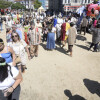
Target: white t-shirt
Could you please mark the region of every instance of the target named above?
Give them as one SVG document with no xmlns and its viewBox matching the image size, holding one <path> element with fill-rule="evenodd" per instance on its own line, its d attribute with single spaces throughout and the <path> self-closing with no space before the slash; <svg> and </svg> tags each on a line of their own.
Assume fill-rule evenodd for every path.
<svg viewBox="0 0 100 100">
<path fill-rule="evenodd" d="M 53 27 L 51 32 L 54 33 L 56 32 L 56 28 L 54 27 Z"/>
<path fill-rule="evenodd" d="M 9 45 L 14 51 L 16 55 L 21 55 L 25 54 L 25 48 L 27 45 L 25 41 L 23 40 L 19 40 L 21 41 L 16 43 L 12 42 L 8 43 L 8 47 Z"/>
<path fill-rule="evenodd" d="M 39 33 L 41 34 L 42 33 L 42 24 L 41 23 L 37 23 L 36 22 L 35 27 L 38 28 Z M 40 26 L 41 28 L 39 28 Z"/>
<path fill-rule="evenodd" d="M 14 78 L 16 78 L 18 76 L 19 72 L 16 67 L 11 67 L 11 71 L 13 76 L 11 76 L 10 69 L 8 66 L 8 77 L 2 82 L 0 82 L 0 90 L 3 90 L 8 88 L 12 86 L 15 82 Z"/>
<path fill-rule="evenodd" d="M 54 26 L 51 31 L 53 33 L 57 32 L 56 31 L 56 28 Z M 56 33 L 55 35 L 55 41 L 56 39 Z"/>
<path fill-rule="evenodd" d="M 63 23 L 63 19 L 62 18 L 58 18 L 57 21 L 58 24 L 62 24 Z"/>
<path fill-rule="evenodd" d="M 36 23 L 36 27 L 42 27 L 42 24 L 40 23 Z"/>
</svg>

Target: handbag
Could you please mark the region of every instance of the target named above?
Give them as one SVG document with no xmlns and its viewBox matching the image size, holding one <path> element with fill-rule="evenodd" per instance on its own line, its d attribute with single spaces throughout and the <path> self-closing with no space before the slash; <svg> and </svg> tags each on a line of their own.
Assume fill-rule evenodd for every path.
<svg viewBox="0 0 100 100">
<path fill-rule="evenodd" d="M 21 59 L 19 55 L 16 55 L 15 62 L 16 64 L 21 63 Z"/>
<path fill-rule="evenodd" d="M 17 64 L 21 63 L 20 51 L 20 45 L 19 48 L 19 53 L 20 54 L 16 55 L 15 62 Z"/>
</svg>

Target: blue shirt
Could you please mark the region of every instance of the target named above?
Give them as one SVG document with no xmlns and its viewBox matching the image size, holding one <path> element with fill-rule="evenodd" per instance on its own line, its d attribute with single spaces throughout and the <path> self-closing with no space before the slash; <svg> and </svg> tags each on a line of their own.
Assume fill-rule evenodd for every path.
<svg viewBox="0 0 100 100">
<path fill-rule="evenodd" d="M 22 32 L 18 29 L 16 29 L 16 31 L 18 34 L 20 38 L 21 40 L 22 38 Z"/>
</svg>

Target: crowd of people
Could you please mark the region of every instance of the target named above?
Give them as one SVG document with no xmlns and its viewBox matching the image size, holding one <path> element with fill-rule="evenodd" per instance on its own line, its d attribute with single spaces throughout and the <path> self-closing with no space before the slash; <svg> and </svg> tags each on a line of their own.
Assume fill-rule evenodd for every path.
<svg viewBox="0 0 100 100">
<path fill-rule="evenodd" d="M 26 63 L 27 61 L 27 55 L 29 60 L 30 60 L 34 57 L 38 57 L 39 53 L 39 45 L 45 42 L 47 42 L 46 45 L 46 49 L 48 50 L 52 50 L 56 48 L 56 43 L 59 43 L 59 45 L 62 49 L 68 42 L 68 51 L 67 49 L 66 53 L 71 53 L 69 54 L 72 58 L 73 54 L 73 47 L 75 43 L 78 32 L 81 34 L 81 31 L 84 31 L 84 36 L 88 30 L 92 35 L 92 42 L 89 49 L 87 50 L 90 50 L 94 45 L 94 50 L 92 51 L 97 52 L 98 50 L 98 45 L 100 41 L 100 19 L 93 18 L 84 16 L 80 23 L 80 17 L 76 14 L 70 14 L 66 16 L 62 16 L 62 14 L 50 16 L 46 16 L 45 12 L 44 12 L 40 14 L 36 12 L 34 12 L 30 14 L 28 14 L 24 12 L 22 13 L 17 11 L 13 11 L 9 14 L 6 14 L 3 18 L 0 14 L 0 25 L 1 31 L 0 29 L 0 34 L 4 34 L 2 33 L 1 33 L 3 29 L 2 28 L 3 23 L 5 20 L 6 30 L 6 35 L 7 45 L 5 45 L 3 39 L 0 38 L 0 95 L 1 93 L 0 98 L 4 98 L 0 100 L 19 100 L 20 90 L 20 84 L 22 80 L 22 78 L 21 74 L 25 72 L 25 69 L 27 69 Z"/>
</svg>

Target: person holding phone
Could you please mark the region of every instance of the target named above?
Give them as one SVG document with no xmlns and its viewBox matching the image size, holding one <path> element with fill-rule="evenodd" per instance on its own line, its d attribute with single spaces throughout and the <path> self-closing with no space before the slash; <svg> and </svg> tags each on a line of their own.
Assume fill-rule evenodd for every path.
<svg viewBox="0 0 100 100">
<path fill-rule="evenodd" d="M 20 90 L 20 84 L 22 80 L 22 76 L 20 72 L 19 72 L 17 68 L 12 66 L 12 67 L 6 63 L 5 59 L 1 57 L 0 58 L 0 100 L 19 100 Z"/>
</svg>

